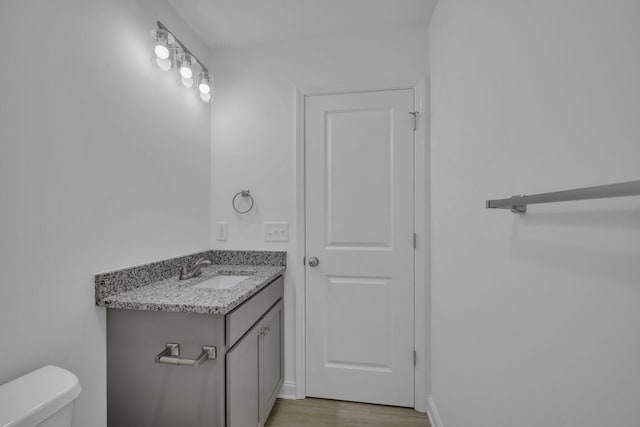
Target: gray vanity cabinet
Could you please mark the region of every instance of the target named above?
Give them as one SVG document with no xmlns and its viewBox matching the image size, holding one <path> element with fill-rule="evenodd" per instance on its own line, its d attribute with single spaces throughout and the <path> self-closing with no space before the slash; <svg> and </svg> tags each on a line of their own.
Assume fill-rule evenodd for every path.
<svg viewBox="0 0 640 427">
<path fill-rule="evenodd" d="M 283 380 L 283 303 L 280 299 L 249 332 L 234 345 L 226 354 L 226 365 L 227 427 L 263 427 L 272 408 Z"/>
<path fill-rule="evenodd" d="M 283 380 L 283 278 L 279 276 L 227 314 L 204 314 L 142 310 L 113 309 L 107 310 L 107 425 L 111 427 L 263 427 Z M 170 355 L 173 362 L 177 358 L 194 359 L 208 347 L 215 347 L 216 351 L 213 357 L 195 366 L 180 366 L 160 360 L 161 352 L 171 349 L 172 343 L 180 344 L 179 355 Z"/>
<path fill-rule="evenodd" d="M 262 424 L 265 423 L 272 408 L 275 402 L 284 378 L 283 331 L 284 322 L 283 313 L 283 303 L 282 300 L 265 316 L 264 323 L 264 330 L 262 336 L 262 344 L 260 348 L 262 351 L 262 356 L 260 366 L 262 370 L 261 375 L 261 398 L 263 419 Z"/>
<path fill-rule="evenodd" d="M 260 386 L 259 381 L 260 373 L 259 364 L 260 332 L 257 325 L 230 351 L 226 354 L 227 372 L 227 426 L 239 426 L 256 427 L 260 425 L 261 416 L 260 405 Z"/>
<path fill-rule="evenodd" d="M 107 426 L 112 427 L 215 427 L 224 426 L 224 358 L 219 357 L 215 360 L 208 360 L 199 367 L 181 366 L 154 363 L 154 357 L 165 348 L 166 343 L 179 343 L 182 357 L 193 358 L 201 352 L 202 346 L 215 346 L 224 355 L 224 324 L 221 316 L 178 312 L 119 310 L 109 310 L 107 314 Z"/>
</svg>

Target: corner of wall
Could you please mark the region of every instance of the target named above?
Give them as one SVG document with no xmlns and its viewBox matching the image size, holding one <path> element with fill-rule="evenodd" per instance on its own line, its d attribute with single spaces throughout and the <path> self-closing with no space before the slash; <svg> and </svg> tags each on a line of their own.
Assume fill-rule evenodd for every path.
<svg viewBox="0 0 640 427">
<path fill-rule="evenodd" d="M 445 427 L 440 417 L 438 412 L 434 401 L 432 396 L 429 396 L 427 400 L 427 413 L 431 426 L 432 427 Z"/>
<path fill-rule="evenodd" d="M 282 386 L 278 395 L 278 398 L 282 399 L 291 400 L 296 400 L 296 382 L 289 381 L 285 381 Z"/>
</svg>

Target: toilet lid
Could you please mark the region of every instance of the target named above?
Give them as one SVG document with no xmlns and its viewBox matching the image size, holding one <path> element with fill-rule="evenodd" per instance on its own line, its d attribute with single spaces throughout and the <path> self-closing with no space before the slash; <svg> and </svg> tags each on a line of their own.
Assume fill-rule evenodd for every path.
<svg viewBox="0 0 640 427">
<path fill-rule="evenodd" d="M 62 368 L 50 365 L 41 368 L 0 386 L 0 427 L 11 427 L 32 426 L 41 422 L 69 404 L 79 395 L 81 388 L 78 378 L 72 373 Z"/>
</svg>

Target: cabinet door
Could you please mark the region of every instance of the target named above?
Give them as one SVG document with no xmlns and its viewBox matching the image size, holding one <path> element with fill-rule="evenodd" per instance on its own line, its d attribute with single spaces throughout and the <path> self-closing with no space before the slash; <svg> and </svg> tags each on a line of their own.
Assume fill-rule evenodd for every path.
<svg viewBox="0 0 640 427">
<path fill-rule="evenodd" d="M 224 319 L 220 316 L 178 312 L 126 310 L 107 309 L 107 426 L 112 427 L 224 427 L 224 360 L 208 360 L 198 368 L 154 363 L 154 357 L 170 342 L 180 343 L 182 357 L 193 358 L 200 354 L 203 345 L 216 346 L 220 354 L 224 348 Z M 96 421 L 85 425 L 103 425 Z"/>
<path fill-rule="evenodd" d="M 261 366 L 261 400 L 262 406 L 261 411 L 263 415 L 263 424 L 267 419 L 269 414 L 275 402 L 284 377 L 283 354 L 283 304 L 281 300 L 278 304 L 273 307 L 265 317 L 263 321 L 262 334 L 262 346 L 261 351 L 262 355 Z"/>
<path fill-rule="evenodd" d="M 226 368 L 227 372 L 226 387 L 227 427 L 256 427 L 260 425 L 261 417 L 259 363 L 259 348 L 261 340 L 261 325 L 258 324 L 226 354 Z"/>
</svg>

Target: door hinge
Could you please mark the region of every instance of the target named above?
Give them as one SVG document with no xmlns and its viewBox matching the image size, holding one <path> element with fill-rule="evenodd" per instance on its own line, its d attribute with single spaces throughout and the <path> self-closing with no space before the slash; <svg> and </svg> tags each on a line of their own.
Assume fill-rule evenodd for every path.
<svg viewBox="0 0 640 427">
<path fill-rule="evenodd" d="M 413 130 L 415 131 L 417 128 L 417 117 L 420 113 L 416 111 L 413 111 L 408 113 L 412 116 L 413 124 Z"/>
<path fill-rule="evenodd" d="M 417 353 L 414 349 L 413 351 L 413 361 L 414 367 L 417 366 Z"/>
<path fill-rule="evenodd" d="M 417 234 L 415 233 L 413 233 L 413 246 L 415 250 L 417 247 Z"/>
</svg>

